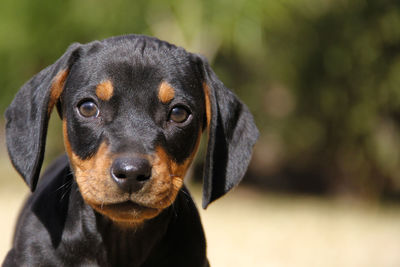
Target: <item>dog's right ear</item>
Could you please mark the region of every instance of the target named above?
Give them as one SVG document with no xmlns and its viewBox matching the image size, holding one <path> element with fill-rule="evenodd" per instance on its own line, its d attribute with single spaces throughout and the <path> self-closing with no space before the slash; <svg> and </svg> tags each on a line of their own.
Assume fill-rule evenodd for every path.
<svg viewBox="0 0 400 267">
<path fill-rule="evenodd" d="M 57 102 L 63 90 L 70 69 L 73 64 L 79 57 L 81 49 L 81 45 L 76 43 L 70 46 L 61 58 L 59 58 L 56 62 L 40 72 L 23 85 L 6 111 L 5 115 L 6 119 L 6 139 L 9 155 L 14 166 L 28 185 L 33 192 L 39 177 L 41 166 L 43 161 L 48 122 L 52 109 Z"/>
</svg>

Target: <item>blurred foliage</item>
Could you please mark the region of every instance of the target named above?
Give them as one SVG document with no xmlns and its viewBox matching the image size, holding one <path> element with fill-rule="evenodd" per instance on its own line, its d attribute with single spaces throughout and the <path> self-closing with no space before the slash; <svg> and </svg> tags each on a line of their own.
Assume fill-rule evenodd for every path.
<svg viewBox="0 0 400 267">
<path fill-rule="evenodd" d="M 349 192 L 375 198 L 400 193 L 400 1 L 346 0 L 279 0 L 273 1 L 251 0 L 177 0 L 115 1 L 97 0 L 3 0 L 0 4 L 0 81 L 1 90 L 0 110 L 4 110 L 19 87 L 31 76 L 57 59 L 71 42 L 84 42 L 129 33 L 139 33 L 152 35 L 184 47 L 189 51 L 201 53 L 208 57 L 221 79 L 249 105 L 262 132 L 249 173 L 249 179 L 276 189 L 291 189 L 322 193 L 337 192 Z"/>
</svg>

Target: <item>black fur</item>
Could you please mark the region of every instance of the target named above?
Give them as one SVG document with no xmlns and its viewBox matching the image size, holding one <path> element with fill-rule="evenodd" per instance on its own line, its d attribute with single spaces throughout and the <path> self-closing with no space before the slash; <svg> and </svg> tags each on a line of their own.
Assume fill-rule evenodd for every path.
<svg viewBox="0 0 400 267">
<path fill-rule="evenodd" d="M 59 60 L 35 76 L 22 87 L 6 112 L 6 135 L 9 154 L 13 164 L 33 192 L 24 207 L 19 218 L 12 247 L 2 266 L 208 266 L 205 239 L 198 212 L 186 188 L 182 187 L 173 203 L 156 216 L 133 228 L 124 228 L 93 209 L 82 196 L 67 157 L 59 157 L 37 183 L 43 159 L 47 127 L 49 116 L 48 109 L 52 84 L 57 73 L 67 69 L 68 74 L 62 94 L 57 103 L 58 111 L 67 124 L 67 132 L 72 151 L 82 160 L 91 159 L 97 152 L 101 143 L 106 141 L 111 152 L 117 154 L 129 153 L 150 155 L 159 147 L 164 148 L 169 158 L 178 164 L 184 163 L 191 155 L 195 149 L 199 133 L 206 128 L 206 110 L 204 84 L 208 84 L 211 109 L 208 146 L 204 172 L 203 207 L 223 195 L 240 182 L 250 161 L 252 148 L 258 136 L 258 132 L 248 108 L 217 78 L 204 58 L 154 38 L 137 35 L 128 35 L 85 44 L 73 44 Z M 86 119 L 78 115 L 77 106 L 86 99 L 93 99 L 101 111 L 101 118 Z M 175 105 L 183 106 L 191 113 L 188 120 L 178 125 L 167 120 L 170 110 Z M 96 97 L 95 86 L 106 79 L 111 79 L 114 89 L 111 99 L 104 101 Z M 158 98 L 157 89 L 162 80 L 167 82 L 175 89 L 175 96 L 170 103 L 161 103 Z"/>
</svg>

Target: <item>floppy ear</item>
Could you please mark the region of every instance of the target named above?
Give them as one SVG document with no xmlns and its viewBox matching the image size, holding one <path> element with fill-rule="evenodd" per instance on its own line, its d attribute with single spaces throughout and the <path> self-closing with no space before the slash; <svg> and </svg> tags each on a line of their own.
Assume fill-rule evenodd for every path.
<svg viewBox="0 0 400 267">
<path fill-rule="evenodd" d="M 50 114 L 54 106 L 57 102 L 63 90 L 70 68 L 79 55 L 80 44 L 73 44 L 68 49 L 63 56 L 54 63 L 33 77 L 23 85 L 6 111 L 5 115 L 6 119 L 6 139 L 9 155 L 13 164 L 16 169 L 24 179 L 33 192 L 35 188 L 40 174 L 40 169 L 43 161 L 48 122 Z"/>
<path fill-rule="evenodd" d="M 251 158 L 253 146 L 258 138 L 259 134 L 253 118 L 246 105 L 241 102 L 218 78 L 205 59 L 201 59 L 204 80 L 203 85 L 205 94 L 207 127 L 209 133 L 203 181 L 203 208 L 205 208 L 212 202 L 225 194 L 240 182 L 246 171 Z"/>
</svg>

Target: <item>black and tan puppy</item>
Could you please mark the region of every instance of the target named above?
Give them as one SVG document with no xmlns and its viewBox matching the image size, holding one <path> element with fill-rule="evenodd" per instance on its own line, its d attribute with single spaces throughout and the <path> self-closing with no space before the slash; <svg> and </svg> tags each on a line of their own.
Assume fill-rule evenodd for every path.
<svg viewBox="0 0 400 267">
<path fill-rule="evenodd" d="M 16 229 L 13 245 L 4 262 L 4 266 L 208 266 L 205 238 L 197 209 L 183 183 L 184 176 L 197 150 L 202 132 L 208 132 L 208 144 L 204 172 L 203 195 L 203 207 L 226 193 L 241 181 L 249 162 L 253 146 L 259 134 L 248 109 L 219 80 L 203 58 L 155 38 L 136 35 L 128 35 L 84 44 L 73 44 L 59 60 L 36 75 L 22 87 L 6 112 L 6 134 L 8 150 L 13 164 L 33 192 L 22 210 Z M 67 156 L 59 157 L 37 182 L 43 159 L 48 119 L 55 105 L 63 122 L 64 142 Z"/>
</svg>

